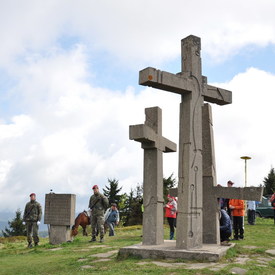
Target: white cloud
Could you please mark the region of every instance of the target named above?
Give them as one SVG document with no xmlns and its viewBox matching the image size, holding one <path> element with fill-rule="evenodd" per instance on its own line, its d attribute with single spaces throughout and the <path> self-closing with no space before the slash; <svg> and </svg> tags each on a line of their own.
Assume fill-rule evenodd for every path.
<svg viewBox="0 0 275 275">
<path fill-rule="evenodd" d="M 138 92 L 131 86 L 120 92 L 94 85 L 98 70 L 95 60 L 98 52 L 117 61 L 117 67 L 123 64 L 124 68 L 138 71 L 137 67 L 154 66 L 179 56 L 180 40 L 191 33 L 202 38 L 203 51 L 217 61 L 225 60 L 248 45 L 264 46 L 275 43 L 274 22 L 274 1 L 202 1 L 159 1 L 130 1 L 126 0 L 110 1 L 27 1 L 6 1 L 1 5 L 0 18 L 0 34 L 2 39 L 0 57 L 0 69 L 11 78 L 11 87 L 6 93 L 13 111 L 0 123 L 0 146 L 1 154 L 0 165 L 1 207 L 7 207 L 12 210 L 22 206 L 31 192 L 36 192 L 41 201 L 46 193 L 52 188 L 56 192 L 76 193 L 78 197 L 78 209 L 85 207 L 93 184 L 99 184 L 102 188 L 107 182 L 107 178 L 117 178 L 126 191 L 142 181 L 142 166 L 143 152 L 138 143 L 128 140 L 128 125 L 144 123 L 144 107 L 160 106 L 163 110 L 163 135 L 178 143 L 178 117 L 180 96 L 146 88 Z M 213 108 L 219 183 L 223 184 L 230 178 L 240 185 L 244 176 L 244 163 L 239 157 L 246 154 L 252 157 L 249 163 L 249 183 L 256 185 L 260 183 L 274 161 L 273 137 L 274 133 L 272 126 L 275 76 L 252 68 L 232 78 L 229 83 L 215 84 L 233 90 L 233 105 Z M 177 175 L 177 153 L 164 155 L 164 173 L 167 177 L 173 172 Z M 7 193 L 12 194 L 15 203 L 10 205 Z"/>
<path fill-rule="evenodd" d="M 275 4 L 273 0 L 255 1 L 244 0 L 240 3 L 236 1 L 219 1 L 215 0 L 205 1 L 197 0 L 188 2 L 177 0 L 172 3 L 162 0 L 148 1 L 144 0 L 134 1 L 123 0 L 113 1 L 53 1 L 39 2 L 31 0 L 26 0 L 23 5 L 21 1 L 7 2 L 1 5 L 0 32 L 2 39 L 0 58 L 1 63 L 8 65 L 10 61 L 30 51 L 39 51 L 52 48 L 54 43 L 60 44 L 62 38 L 70 38 L 85 41 L 91 48 L 106 52 L 115 56 L 127 66 L 131 67 L 135 64 L 151 63 L 156 64 L 179 56 L 179 40 L 192 33 L 203 38 L 204 52 L 218 60 L 225 59 L 234 54 L 244 47 L 252 44 L 260 46 L 265 46 L 270 43 L 275 44 L 274 26 L 275 20 L 273 13 Z"/>
<path fill-rule="evenodd" d="M 76 193 L 78 197 L 78 205 L 80 209 L 85 208 L 92 184 L 99 184 L 101 188 L 105 186 L 108 178 L 117 178 L 123 186 L 125 192 L 142 182 L 143 151 L 138 143 L 128 140 L 128 125 L 133 124 L 139 124 L 144 122 L 144 107 L 160 106 L 163 110 L 163 135 L 177 143 L 178 139 L 178 116 L 180 97 L 176 95 L 162 91 L 146 88 L 138 94 L 131 88 L 124 92 L 115 93 L 111 90 L 96 88 L 90 85 L 74 71 L 67 70 L 68 78 L 74 88 L 66 94 L 57 84 L 57 89 L 49 90 L 49 96 L 42 102 L 39 96 L 32 99 L 32 104 L 40 103 L 40 112 L 35 108 L 29 107 L 29 121 L 35 121 L 30 127 L 26 127 L 23 135 L 14 135 L 13 149 L 17 153 L 9 155 L 12 149 L 6 145 L 11 141 L 3 139 L 0 148 L 4 155 L 11 158 L 1 160 L 1 184 L 2 188 L 1 201 L 6 202 L 5 194 L 8 190 L 15 193 L 16 200 L 20 207 L 26 198 L 26 194 L 35 191 L 43 198 L 43 194 L 52 189 L 56 192 Z M 236 181 L 237 187 L 242 185 L 244 162 L 238 158 L 242 155 L 249 155 L 253 158 L 249 163 L 249 185 L 258 185 L 266 175 L 270 166 L 274 163 L 274 150 L 270 145 L 273 141 L 274 131 L 272 127 L 272 105 L 274 94 L 269 87 L 274 87 L 275 76 L 259 70 L 252 68 L 238 75 L 228 83 L 214 85 L 233 90 L 233 104 L 228 106 L 213 106 L 214 126 L 218 179 L 219 183 L 224 184 L 229 179 Z M 168 176 L 172 173 L 177 174 L 177 153 L 164 154 L 164 175 Z M 44 68 L 52 67 L 52 74 L 59 74 L 60 67 L 55 65 L 57 61 L 53 58 Z M 36 90 L 32 83 L 36 81 L 24 82 L 24 95 L 29 98 L 28 90 Z M 85 69 L 85 58 L 80 58 L 77 63 L 84 62 L 83 66 Z M 70 53 L 66 58 L 72 62 Z M 70 66 L 61 67 L 65 70 Z M 82 93 L 82 87 L 86 87 Z M 260 108 L 263 104 L 266 108 Z M 18 148 L 24 146 L 24 150 Z M 30 73 L 26 72 L 31 79 Z M 26 77 L 22 76 L 23 82 Z"/>
<path fill-rule="evenodd" d="M 269 73 L 251 67 L 247 71 L 236 76 L 228 83 L 219 85 L 233 91 L 233 104 L 228 106 L 218 107 L 214 107 L 214 127 L 215 127 L 217 163 L 220 184 L 225 184 L 228 179 L 236 180 L 237 185 L 244 186 L 244 161 L 239 158 L 245 154 L 253 158 L 247 162 L 248 168 L 248 185 L 252 185 L 257 186 L 263 182 L 263 178 L 268 174 L 271 166 L 274 166 L 275 160 L 274 156 L 275 152 L 274 139 L 275 131 L 273 126 L 275 113 L 273 104 L 275 99 L 275 76 Z"/>
<path fill-rule="evenodd" d="M 87 59 L 84 48 L 78 47 L 66 53 L 62 52 L 55 53 L 47 58 L 43 56 L 36 56 L 34 60 L 30 58 L 28 64 L 17 64 L 18 85 L 12 90 L 21 98 L 21 104 L 28 115 L 22 115 L 17 118 L 17 125 L 7 123 L 2 125 L 2 130 L 16 128 L 12 131 L 5 131 L 6 138 L 0 143 L 3 160 L 2 178 L 0 198 L 5 206 L 8 199 L 5 194 L 8 190 L 13 192 L 17 202 L 22 205 L 28 193 L 35 192 L 42 197 L 52 189 L 56 192 L 71 192 L 86 198 L 79 205 L 86 205 L 87 196 L 91 193 L 90 187 L 95 183 L 104 188 L 108 178 L 116 178 L 125 183 L 124 191 L 128 191 L 138 183 L 142 183 L 142 166 L 143 152 L 138 144 L 128 139 L 128 125 L 143 123 L 144 119 L 144 108 L 159 105 L 166 105 L 163 109 L 166 113 L 175 102 L 178 97 L 161 91 L 156 92 L 146 88 L 139 94 L 135 94 L 134 89 L 130 88 L 123 92 L 109 90 L 91 86 L 87 81 Z M 171 138 L 171 129 L 175 122 L 171 122 L 164 112 L 164 122 L 170 127 L 165 127 L 168 131 L 167 137 Z M 176 107 L 168 112 L 177 118 Z M 10 143 L 11 132 L 13 140 L 12 148 L 6 145 Z M 167 99 L 173 100 L 167 104 Z M 18 192 L 21 188 L 25 192 Z M 6 165 L 9 160 L 10 166 Z"/>
<path fill-rule="evenodd" d="M 10 139 L 22 136 L 32 125 L 32 121 L 30 117 L 26 115 L 19 115 L 14 117 L 13 117 L 10 124 L 0 124 L 0 144 L 3 140 L 7 139 Z"/>
</svg>

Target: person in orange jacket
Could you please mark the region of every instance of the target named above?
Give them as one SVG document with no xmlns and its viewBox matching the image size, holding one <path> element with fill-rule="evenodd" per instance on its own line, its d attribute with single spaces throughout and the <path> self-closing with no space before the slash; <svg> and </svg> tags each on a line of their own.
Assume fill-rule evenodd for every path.
<svg viewBox="0 0 275 275">
<path fill-rule="evenodd" d="M 244 200 L 232 199 L 230 199 L 229 202 L 229 208 L 231 209 L 231 213 L 233 218 L 234 239 L 232 240 L 237 240 L 245 238 L 244 237 L 244 221 L 245 207 Z"/>
<path fill-rule="evenodd" d="M 175 225 L 176 217 L 177 207 L 177 203 L 175 200 L 175 198 L 169 195 L 168 196 L 168 201 L 166 205 L 164 206 L 165 210 L 165 218 L 166 216 L 170 227 L 170 239 L 171 241 L 174 237 Z"/>
</svg>

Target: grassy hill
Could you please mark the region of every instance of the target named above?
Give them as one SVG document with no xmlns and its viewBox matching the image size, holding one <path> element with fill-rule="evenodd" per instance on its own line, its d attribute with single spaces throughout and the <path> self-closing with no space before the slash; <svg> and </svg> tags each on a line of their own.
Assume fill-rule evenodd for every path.
<svg viewBox="0 0 275 275">
<path fill-rule="evenodd" d="M 275 227 L 272 219 L 264 219 L 258 218 L 256 226 L 251 226 L 245 225 L 245 240 L 237 242 L 236 246 L 230 249 L 225 257 L 218 263 L 203 263 L 207 266 L 202 267 L 203 264 L 196 262 L 181 260 L 162 260 L 142 259 L 131 257 L 124 259 L 116 255 L 119 248 L 141 242 L 141 237 L 142 231 L 140 226 L 121 228 L 116 229 L 116 236 L 112 237 L 106 235 L 104 243 L 89 243 L 90 237 L 84 237 L 79 234 L 73 242 L 55 246 L 48 244 L 48 238 L 41 238 L 40 246 L 30 249 L 26 248 L 26 242 L 24 237 L 8 238 L 0 238 L 0 274 L 97 274 L 136 274 L 223 274 L 221 275 L 231 274 L 234 268 L 244 269 L 248 274 L 275 274 L 275 256 L 266 252 L 269 249 L 275 249 Z M 165 239 L 168 239 L 168 228 L 165 226 Z"/>
</svg>

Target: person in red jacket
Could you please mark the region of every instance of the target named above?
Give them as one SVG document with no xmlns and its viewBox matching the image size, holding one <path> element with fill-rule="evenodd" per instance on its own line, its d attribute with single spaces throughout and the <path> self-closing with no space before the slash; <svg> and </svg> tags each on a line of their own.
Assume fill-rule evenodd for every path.
<svg viewBox="0 0 275 275">
<path fill-rule="evenodd" d="M 169 195 L 168 196 L 168 201 L 166 205 L 164 206 L 165 210 L 165 217 L 167 217 L 168 223 L 170 227 L 170 239 L 171 241 L 174 237 L 175 227 L 176 216 L 177 208 L 177 203 L 173 197 Z"/>
<path fill-rule="evenodd" d="M 244 200 L 232 199 L 230 199 L 229 203 L 229 207 L 231 210 L 231 214 L 233 218 L 234 240 L 237 240 L 245 238 L 244 237 L 244 219 L 245 207 Z"/>
</svg>

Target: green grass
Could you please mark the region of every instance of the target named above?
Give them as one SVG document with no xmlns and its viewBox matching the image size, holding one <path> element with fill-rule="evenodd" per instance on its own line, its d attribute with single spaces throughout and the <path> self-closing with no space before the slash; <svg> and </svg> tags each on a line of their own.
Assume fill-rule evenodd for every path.
<svg viewBox="0 0 275 275">
<path fill-rule="evenodd" d="M 252 275 L 263 274 L 275 274 L 275 257 L 270 261 L 267 266 L 261 266 L 257 265 L 257 258 L 262 257 L 262 258 L 271 257 L 264 251 L 275 248 L 275 227 L 272 219 L 257 219 L 257 224 L 254 226 L 249 226 L 245 224 L 245 240 L 237 242 L 235 247 L 228 250 L 227 255 L 219 262 L 226 265 L 220 270 L 215 272 L 207 268 L 196 270 L 192 269 L 188 270 L 181 266 L 174 268 L 160 267 L 152 263 L 150 259 L 142 259 L 131 257 L 125 259 L 119 258 L 114 254 L 110 261 L 102 262 L 93 262 L 98 259 L 92 255 L 109 251 L 141 242 L 141 237 L 142 231 L 140 226 L 121 228 L 116 228 L 116 236 L 112 237 L 106 236 L 104 244 L 109 247 L 100 247 L 101 243 L 89 243 L 90 237 L 84 237 L 79 234 L 72 242 L 54 246 L 49 244 L 47 238 L 41 238 L 40 246 L 35 248 L 30 249 L 26 248 L 26 241 L 20 237 L 11 239 L 0 238 L 0 274 L 94 274 L 136 274 L 223 274 L 221 275 L 231 274 L 230 271 L 233 267 L 240 267 L 249 271 L 245 274 Z M 243 265 L 235 263 L 234 259 L 243 255 L 250 258 L 250 261 Z M 191 261 L 180 260 L 158 260 L 163 262 L 174 263 L 182 262 L 187 263 Z M 168 239 L 168 228 L 165 226 L 165 238 Z M 81 269 L 85 265 L 91 265 L 92 269 Z M 139 265 L 140 261 L 149 263 L 145 265 Z M 54 248 L 63 248 L 59 250 L 51 250 Z M 78 259 L 86 259 L 80 263 Z"/>
</svg>

